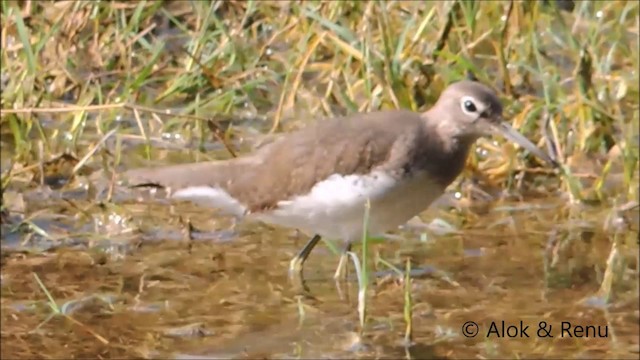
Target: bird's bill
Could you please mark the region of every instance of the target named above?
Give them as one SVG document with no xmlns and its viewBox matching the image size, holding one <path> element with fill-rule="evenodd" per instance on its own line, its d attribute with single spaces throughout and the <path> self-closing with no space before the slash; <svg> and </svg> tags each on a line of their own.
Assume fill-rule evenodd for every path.
<svg viewBox="0 0 640 360">
<path fill-rule="evenodd" d="M 549 155 L 541 150 L 528 139 L 514 129 L 507 123 L 503 121 L 499 121 L 501 122 L 493 124 L 492 128 L 509 140 L 519 145 L 541 159 L 548 163 L 554 167 L 558 167 L 559 165 L 556 161 L 552 159 Z"/>
</svg>

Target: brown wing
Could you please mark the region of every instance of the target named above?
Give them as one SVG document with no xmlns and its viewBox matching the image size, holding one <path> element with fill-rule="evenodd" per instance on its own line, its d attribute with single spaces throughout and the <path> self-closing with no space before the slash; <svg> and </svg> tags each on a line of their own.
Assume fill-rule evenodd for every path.
<svg viewBox="0 0 640 360">
<path fill-rule="evenodd" d="M 275 207 L 278 202 L 307 192 L 317 183 L 334 174 L 363 174 L 378 166 L 382 166 L 390 159 L 393 149 L 398 150 L 397 142 L 403 139 L 415 138 L 411 135 L 418 133 L 422 124 L 419 114 L 407 111 L 388 111 L 357 115 L 321 121 L 304 129 L 290 133 L 260 149 L 254 154 L 241 158 L 223 161 L 178 165 L 158 168 L 132 170 L 125 174 L 131 185 L 138 186 L 153 184 L 171 188 L 175 190 L 191 186 L 209 186 L 220 187 L 243 204 L 252 212 Z M 397 153 L 392 158 L 399 158 Z"/>
</svg>

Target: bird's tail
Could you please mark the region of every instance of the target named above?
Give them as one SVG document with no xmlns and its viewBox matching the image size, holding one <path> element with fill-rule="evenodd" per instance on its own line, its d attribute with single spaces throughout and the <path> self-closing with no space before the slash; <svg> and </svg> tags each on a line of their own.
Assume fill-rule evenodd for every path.
<svg viewBox="0 0 640 360">
<path fill-rule="evenodd" d="M 224 167 L 228 166 L 225 161 L 210 161 L 206 162 L 183 164 L 134 169 L 128 170 L 120 175 L 125 184 L 131 187 L 157 187 L 179 189 L 188 186 L 198 186 L 211 185 L 216 182 L 216 174 L 220 174 Z"/>
</svg>

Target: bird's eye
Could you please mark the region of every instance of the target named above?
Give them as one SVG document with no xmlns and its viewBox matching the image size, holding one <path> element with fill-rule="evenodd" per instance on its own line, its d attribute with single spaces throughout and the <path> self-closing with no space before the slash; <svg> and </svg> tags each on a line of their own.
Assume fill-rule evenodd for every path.
<svg viewBox="0 0 640 360">
<path fill-rule="evenodd" d="M 477 110 L 476 105 L 470 100 L 465 100 L 463 103 L 464 109 L 467 112 L 471 113 L 475 113 Z"/>
</svg>

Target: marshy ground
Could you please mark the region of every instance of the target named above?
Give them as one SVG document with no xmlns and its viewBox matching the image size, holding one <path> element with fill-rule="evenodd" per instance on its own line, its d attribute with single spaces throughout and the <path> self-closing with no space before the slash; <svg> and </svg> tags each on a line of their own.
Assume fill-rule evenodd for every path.
<svg viewBox="0 0 640 360">
<path fill-rule="evenodd" d="M 8 358 L 365 358 L 583 357 L 637 358 L 640 352 L 639 267 L 639 4 L 633 1 L 463 2 L 379 1 L 371 2 L 167 1 L 163 2 L 5 1 L 1 3 L 1 92 L 0 145 L 1 189 L 1 357 Z M 307 292 L 301 292 L 287 277 L 288 261 L 308 239 L 293 230 L 236 222 L 216 211 L 154 199 L 117 185 L 117 174 L 134 167 L 227 158 L 246 153 L 279 134 L 331 116 L 390 108 L 426 109 L 448 83 L 458 80 L 470 71 L 500 92 L 510 123 L 564 165 L 556 172 L 501 138 L 481 139 L 469 159 L 464 173 L 431 208 L 382 240 L 367 243 L 369 278 L 364 326 L 359 325 L 358 290 L 352 265 L 348 282 L 335 286 L 332 276 L 339 257 L 330 246 L 318 246 L 305 266 Z M 487 333 L 503 324 L 530 329 L 511 338 Z M 542 320 L 552 327 L 549 338 L 537 331 Z M 478 324 L 478 335 L 470 336 L 470 322 Z"/>
</svg>

